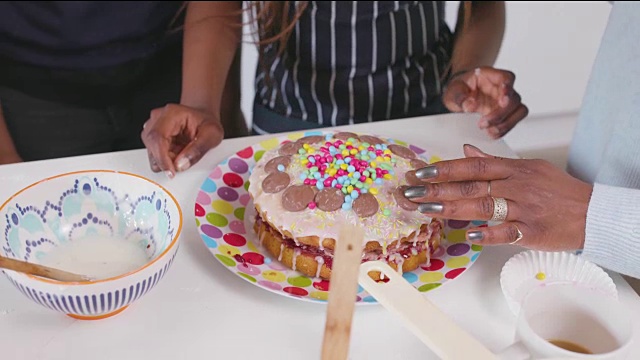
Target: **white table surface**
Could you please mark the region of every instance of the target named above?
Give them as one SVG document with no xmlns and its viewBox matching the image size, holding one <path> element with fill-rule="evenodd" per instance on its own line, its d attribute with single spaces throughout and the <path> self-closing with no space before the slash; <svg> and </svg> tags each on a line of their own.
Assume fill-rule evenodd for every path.
<svg viewBox="0 0 640 360">
<path fill-rule="evenodd" d="M 272 293 L 249 283 L 229 271 L 212 256 L 198 235 L 192 213 L 197 191 L 214 166 L 226 157 L 262 138 L 250 137 L 224 141 L 219 147 L 209 152 L 196 166 L 172 180 L 149 171 L 146 150 L 139 150 L 0 166 L 0 200 L 4 200 L 25 186 L 43 178 L 70 171 L 96 169 L 112 169 L 138 173 L 167 187 L 181 203 L 185 217 L 180 250 L 172 269 L 154 290 L 119 315 L 101 321 L 79 321 L 44 308 L 23 296 L 2 275 L 0 284 L 0 359 L 119 359 L 319 359 L 327 305 L 305 302 Z M 427 297 L 491 350 L 497 351 L 512 343 L 515 318 L 509 310 L 500 288 L 499 275 L 504 262 L 523 249 L 513 246 L 487 247 L 472 267 L 458 278 L 433 291 L 426 293 Z M 462 144 L 470 143 L 496 155 L 514 157 L 514 153 L 501 141 L 492 141 L 476 128 L 475 116 L 452 114 L 343 127 L 350 130 L 382 134 L 421 146 L 445 158 L 462 156 Z M 432 359 L 435 355 L 427 348 L 394 317 L 380 305 L 356 306 L 353 323 L 350 353 L 352 359 Z M 620 300 L 629 308 L 631 318 L 640 319 L 640 301 L 629 285 L 617 274 L 610 273 L 618 288 Z M 640 341 L 636 341 L 630 358 L 640 358 Z"/>
</svg>

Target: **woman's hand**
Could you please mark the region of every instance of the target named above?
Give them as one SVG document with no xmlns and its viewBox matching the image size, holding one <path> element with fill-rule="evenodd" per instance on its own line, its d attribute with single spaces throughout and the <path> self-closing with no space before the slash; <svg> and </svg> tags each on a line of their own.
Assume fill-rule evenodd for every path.
<svg viewBox="0 0 640 360">
<path fill-rule="evenodd" d="M 419 211 L 433 217 L 461 220 L 492 220 L 495 204 L 492 198 L 505 198 L 507 205 L 506 221 L 498 225 L 467 230 L 466 239 L 484 245 L 510 244 L 518 240 L 518 244 L 533 249 L 549 251 L 580 250 L 584 245 L 586 216 L 593 187 L 572 177 L 560 169 L 545 161 L 500 158 L 491 156 L 470 145 L 464 145 L 465 158 L 438 162 L 417 171 L 416 175 L 424 181 L 425 185 L 412 187 L 406 190 L 404 195 L 412 201 L 419 203 Z"/>
<path fill-rule="evenodd" d="M 0 153 L 0 165 L 10 164 L 23 162 L 22 158 L 17 153 L 12 151 L 12 152 L 4 154 Z"/>
<path fill-rule="evenodd" d="M 0 106 L 0 165 L 16 163 L 23 162 L 23 160 L 18 153 L 13 142 L 13 140 L 6 125 L 2 106 Z"/>
<path fill-rule="evenodd" d="M 155 172 L 164 171 L 169 178 L 174 178 L 176 171 L 185 171 L 198 161 L 211 149 L 220 144 L 224 137 L 224 131 L 218 116 L 182 105 L 169 104 L 164 107 L 151 110 L 150 119 L 145 123 L 141 137 L 148 151 L 151 169 Z"/>
<path fill-rule="evenodd" d="M 485 129 L 491 137 L 496 139 L 503 136 L 514 127 L 517 123 L 528 115 L 528 109 L 521 101 L 521 97 L 514 89 L 515 75 L 509 71 L 496 69 L 491 67 L 481 67 L 473 70 L 455 74 L 448 82 L 443 93 L 443 103 L 451 112 L 474 112 L 483 115 L 477 124 L 481 129 Z"/>
</svg>

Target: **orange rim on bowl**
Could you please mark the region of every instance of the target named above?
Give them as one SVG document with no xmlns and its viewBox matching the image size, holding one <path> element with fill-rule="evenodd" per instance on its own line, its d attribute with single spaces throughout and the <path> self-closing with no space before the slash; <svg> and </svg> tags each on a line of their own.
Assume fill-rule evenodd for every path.
<svg viewBox="0 0 640 360">
<path fill-rule="evenodd" d="M 121 174 L 141 179 L 146 181 L 156 186 L 166 193 L 171 199 L 177 208 L 179 217 L 179 222 L 176 233 L 171 242 L 163 252 L 147 263 L 143 266 L 133 271 L 113 277 L 105 279 L 76 282 L 63 282 L 55 280 L 43 278 L 28 274 L 23 274 L 28 277 L 37 281 L 53 284 L 62 284 L 71 286 L 80 285 L 84 285 L 102 283 L 117 280 L 137 273 L 147 268 L 166 255 L 175 245 L 181 233 L 183 218 L 181 207 L 171 192 L 159 184 L 149 179 L 139 175 L 127 172 L 112 170 L 83 170 L 81 171 L 69 172 L 46 178 L 29 185 L 17 192 L 5 201 L 0 208 L 1 213 L 9 203 L 16 197 L 22 193 L 37 185 L 59 178 L 73 175 L 91 173 L 110 173 Z"/>
</svg>

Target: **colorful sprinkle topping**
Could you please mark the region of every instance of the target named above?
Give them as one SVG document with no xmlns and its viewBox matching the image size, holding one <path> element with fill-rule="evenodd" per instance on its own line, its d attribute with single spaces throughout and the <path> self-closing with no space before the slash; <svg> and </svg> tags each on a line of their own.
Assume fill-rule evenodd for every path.
<svg viewBox="0 0 640 360">
<path fill-rule="evenodd" d="M 331 135 L 327 135 L 323 146 L 317 151 L 312 145 L 305 143 L 299 151 L 298 161 L 307 169 L 299 176 L 304 184 L 314 186 L 319 190 L 330 187 L 341 190 L 345 196 L 345 202 L 342 208 L 346 210 L 351 209 L 351 202 L 360 195 L 368 192 L 376 196 L 379 190 L 374 185 L 382 185 L 383 181 L 393 179 L 396 159 L 392 157 L 392 152 L 388 149 L 386 144 L 371 145 L 367 143 L 360 143 L 356 139 L 350 138 L 345 141 L 334 139 Z"/>
</svg>

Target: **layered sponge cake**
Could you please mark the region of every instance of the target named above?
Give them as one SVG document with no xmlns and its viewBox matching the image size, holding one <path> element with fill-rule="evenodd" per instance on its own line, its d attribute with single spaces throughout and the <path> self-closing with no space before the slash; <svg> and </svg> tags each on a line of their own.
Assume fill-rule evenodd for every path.
<svg viewBox="0 0 640 360">
<path fill-rule="evenodd" d="M 353 224 L 364 228 L 365 236 L 362 252 L 362 261 L 383 260 L 400 272 L 407 272 L 429 262 L 430 256 L 440 243 L 443 225 L 440 220 L 427 217 L 417 211 L 417 204 L 408 201 L 403 195 L 404 187 L 420 183 L 415 176 L 415 170 L 428 165 L 410 149 L 374 136 L 343 132 L 311 136 L 284 143 L 274 149 L 267 151 L 253 169 L 250 178 L 249 192 L 257 212 L 254 227 L 261 246 L 285 266 L 312 277 L 330 280 L 334 249 L 342 224 Z"/>
</svg>

